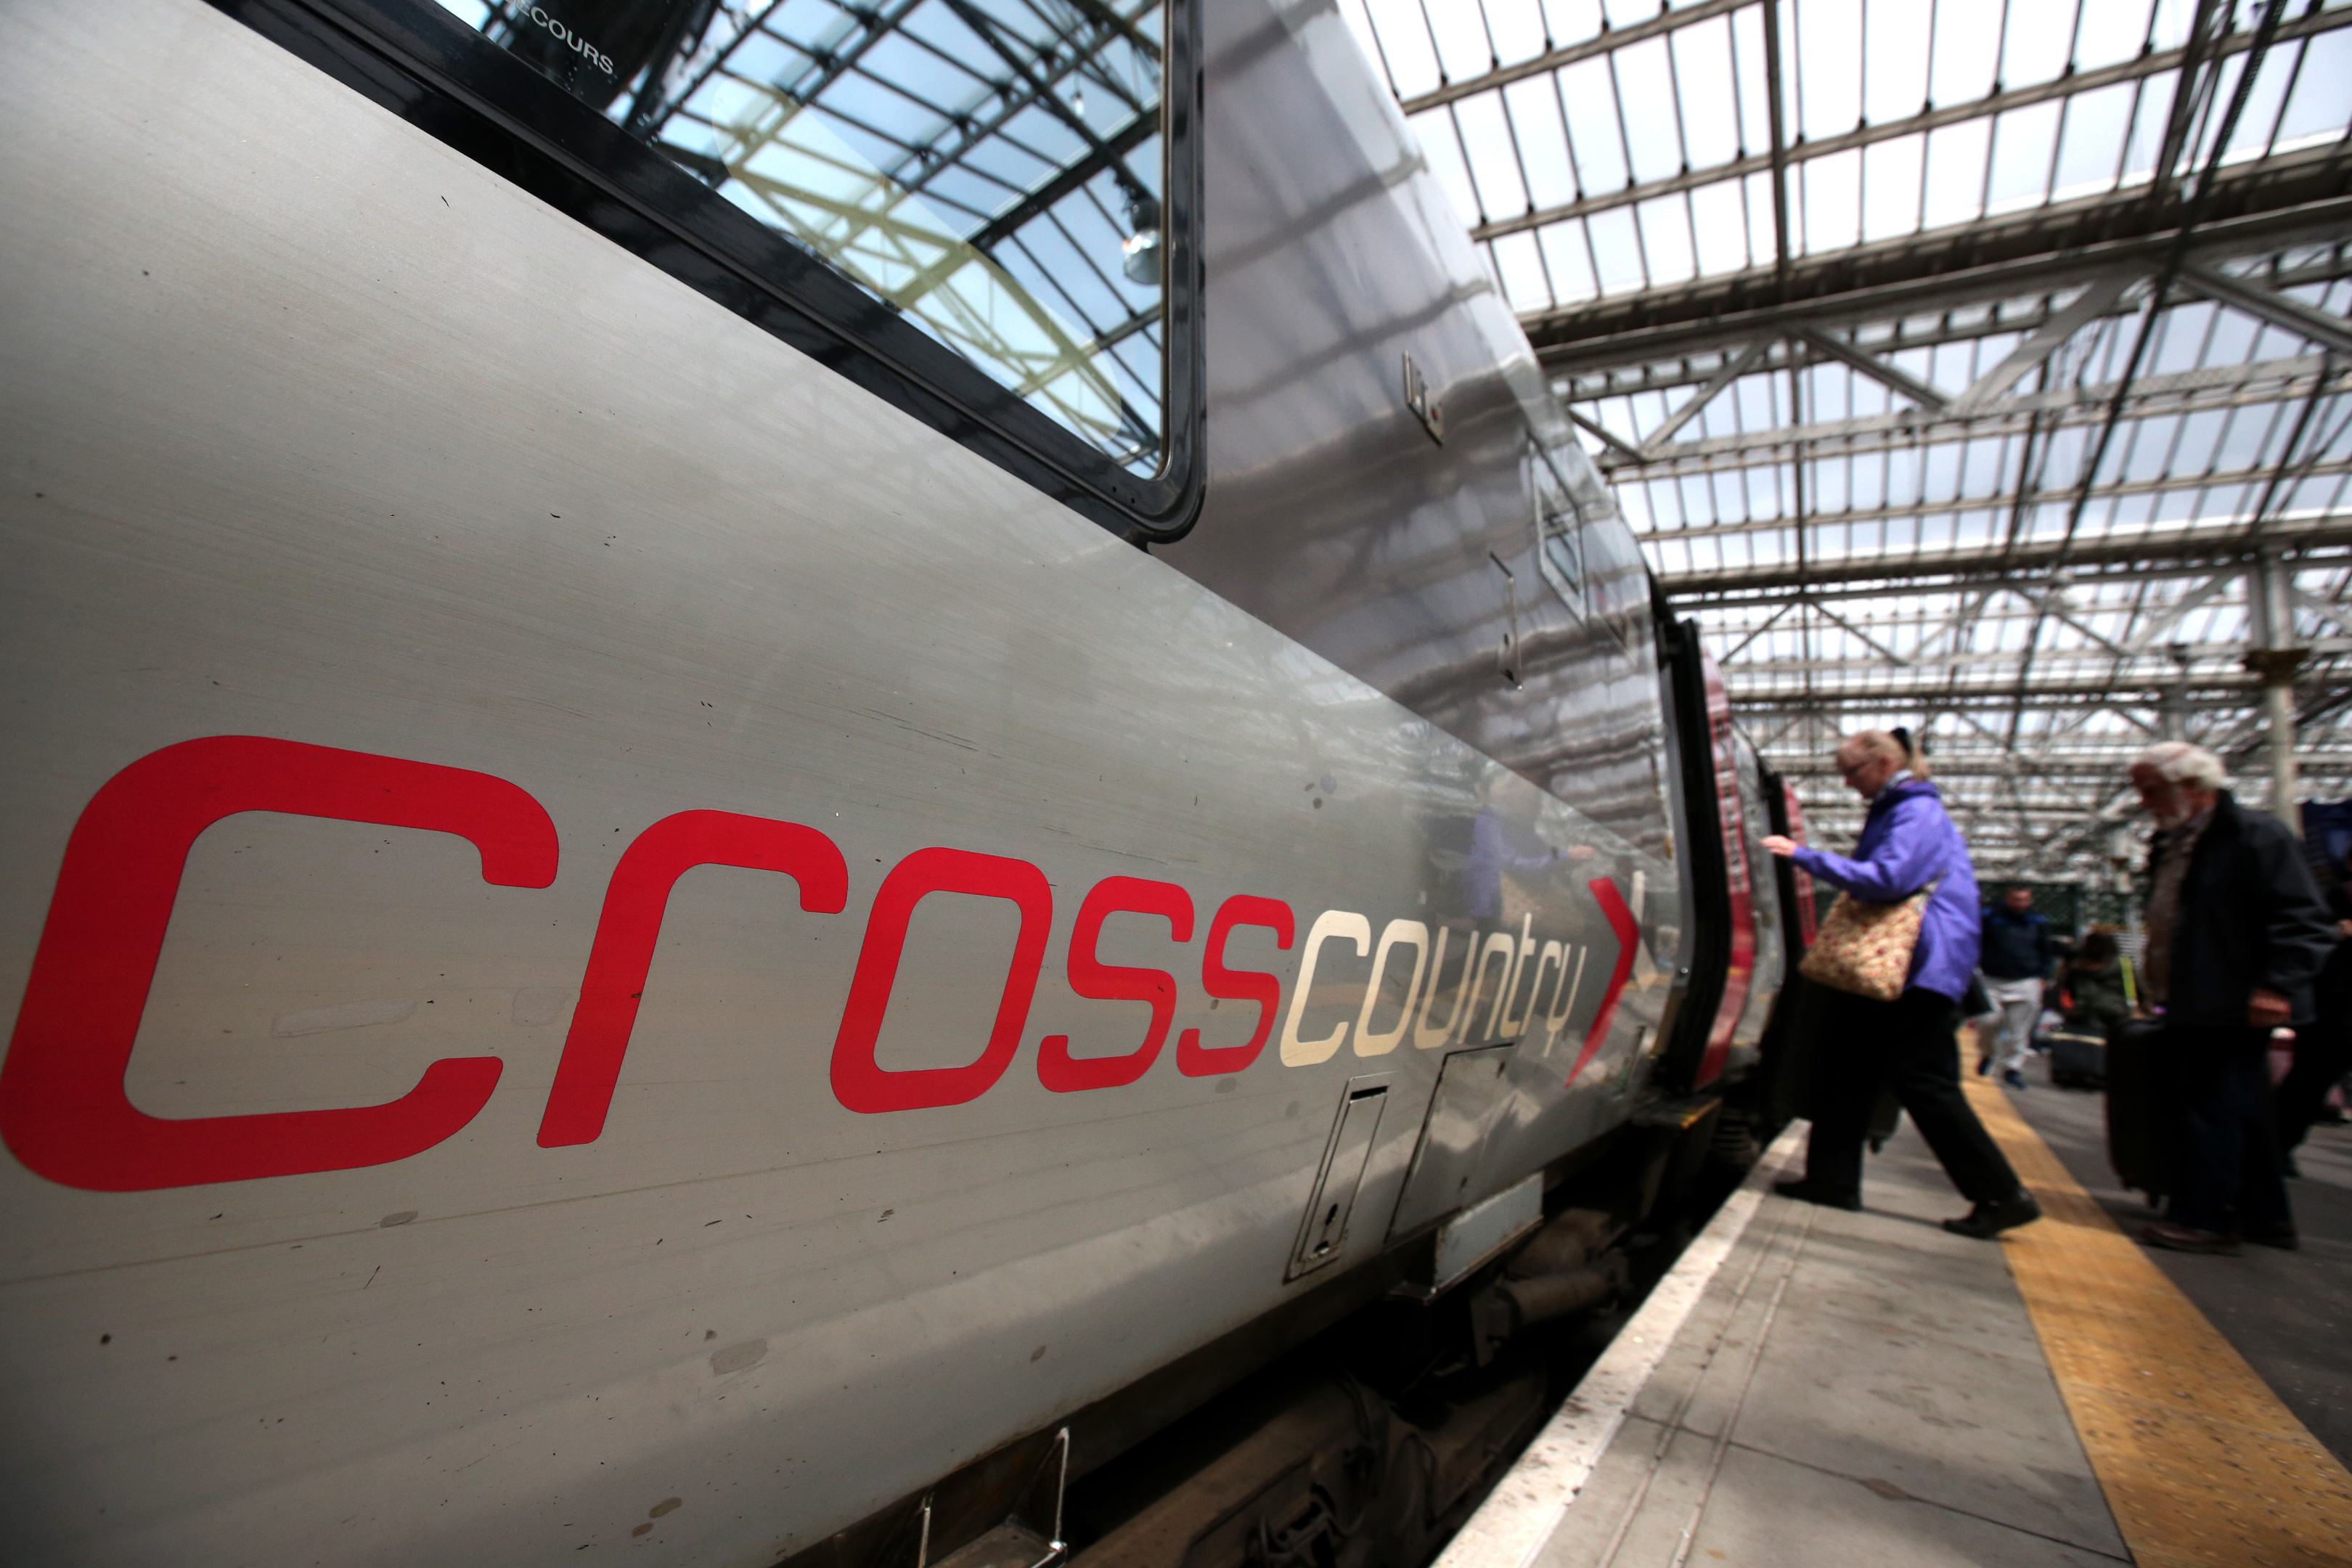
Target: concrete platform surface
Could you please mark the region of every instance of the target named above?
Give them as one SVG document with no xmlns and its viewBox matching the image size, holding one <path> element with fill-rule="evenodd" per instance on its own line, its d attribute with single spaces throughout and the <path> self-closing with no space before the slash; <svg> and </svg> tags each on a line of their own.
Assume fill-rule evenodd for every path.
<svg viewBox="0 0 2352 1568">
<path fill-rule="evenodd" d="M 1575 1501 L 1531 1562 L 1531 1568 L 1705 1565 L 1973 1564 L 1994 1568 L 2130 1562 L 1999 1247 L 1945 1233 L 1937 1221 L 1963 1210 L 1924 1143 L 1906 1127 L 1870 1165 L 1865 1211 L 1849 1215 L 1767 1195 L 1701 1297 Z"/>
<path fill-rule="evenodd" d="M 1687 1565 L 2138 1564 L 2140 1568 L 2352 1568 L 2352 1473 L 2280 1394 L 2316 1410 L 2343 1382 L 2329 1288 L 2339 1261 L 2329 1252 L 2186 1262 L 2251 1265 L 2233 1273 L 2187 1269 L 2138 1246 L 2132 1201 L 2096 1195 L 2073 1172 L 2093 1151 L 2084 1103 L 1969 1081 L 1969 1099 L 2045 1215 L 1990 1244 L 1950 1235 L 1937 1222 L 1963 1208 L 1918 1135 L 1906 1127 L 1867 1167 L 1863 1213 L 1799 1205 L 1769 1192 L 1771 1178 L 1802 1167 L 1801 1125 L 1786 1132 L 1655 1290 L 1439 1561 L 1438 1568 L 1684 1568 Z M 2313 1219 L 2336 1194 L 2333 1137 L 2318 1141 L 2305 1162 Z M 2242 1351 L 2213 1317 L 2237 1317 Z M 2056 1136 L 2045 1140 L 2021 1113 L 2021 1103 Z"/>
</svg>

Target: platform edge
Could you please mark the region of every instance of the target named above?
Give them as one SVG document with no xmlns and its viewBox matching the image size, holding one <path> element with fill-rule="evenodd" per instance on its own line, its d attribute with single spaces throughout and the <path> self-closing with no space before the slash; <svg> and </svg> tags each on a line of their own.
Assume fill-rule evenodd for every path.
<svg viewBox="0 0 2352 1568">
<path fill-rule="evenodd" d="M 1782 1131 L 1680 1258 L 1436 1561 L 1434 1568 L 1528 1568 L 1549 1541 L 1622 1425 L 1624 1418 L 1715 1276 L 1759 1210 L 1768 1186 L 1802 1144 L 1808 1124 L 1800 1120 Z"/>
</svg>

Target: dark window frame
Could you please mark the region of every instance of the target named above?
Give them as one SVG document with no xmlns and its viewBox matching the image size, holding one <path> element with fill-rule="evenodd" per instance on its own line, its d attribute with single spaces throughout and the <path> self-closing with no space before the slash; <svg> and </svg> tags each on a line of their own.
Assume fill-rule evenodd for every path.
<svg viewBox="0 0 2352 1568">
<path fill-rule="evenodd" d="M 1197 518 L 1205 481 L 1201 254 L 1201 0 L 1170 0 L 1163 73 L 1164 460 L 1156 476 L 1135 476 L 822 261 L 762 226 L 696 178 L 429 0 L 209 0 L 217 8 L 553 207 L 1125 540 L 1142 545 L 1181 539 Z"/>
</svg>

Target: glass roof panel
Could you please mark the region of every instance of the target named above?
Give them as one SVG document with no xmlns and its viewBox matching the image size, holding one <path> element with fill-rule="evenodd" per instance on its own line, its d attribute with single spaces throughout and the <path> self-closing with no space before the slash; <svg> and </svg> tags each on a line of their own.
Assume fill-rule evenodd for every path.
<svg viewBox="0 0 2352 1568">
<path fill-rule="evenodd" d="M 2202 739 L 2251 775 L 2263 771 L 2258 681 L 2242 655 L 2263 626 L 2253 584 L 2267 572 L 2284 584 L 2293 625 L 2268 640 L 2305 648 L 2295 677 L 2310 793 L 2352 795 L 2352 0 L 1340 0 L 1575 415 L 1669 594 L 1706 622 L 1748 730 L 1832 833 L 1856 820 L 1820 759 L 1832 736 L 1863 723 L 1906 724 L 1937 749 L 1989 869 L 2108 878 L 2110 830 L 2125 815 L 2118 761 L 2163 733 Z"/>
</svg>

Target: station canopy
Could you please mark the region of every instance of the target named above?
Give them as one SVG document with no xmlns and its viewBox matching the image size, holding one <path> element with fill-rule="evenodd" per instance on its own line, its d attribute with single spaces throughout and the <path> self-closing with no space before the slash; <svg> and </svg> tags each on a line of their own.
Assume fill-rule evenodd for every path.
<svg viewBox="0 0 2352 1568">
<path fill-rule="evenodd" d="M 2352 795 L 2352 0 L 1339 0 L 1361 46 L 1391 87 L 1680 613 L 1697 616 L 1724 667 L 1740 725 L 1799 789 L 1817 833 L 1849 842 L 1860 811 L 1828 760 L 1841 731 L 1902 725 L 1922 735 L 1985 875 L 2107 883 L 2136 853 L 2125 764 L 2155 740 L 2183 736 L 2222 753 L 2251 805 L 2269 804 L 2262 670 L 2292 666 L 2304 796 Z"/>
</svg>

